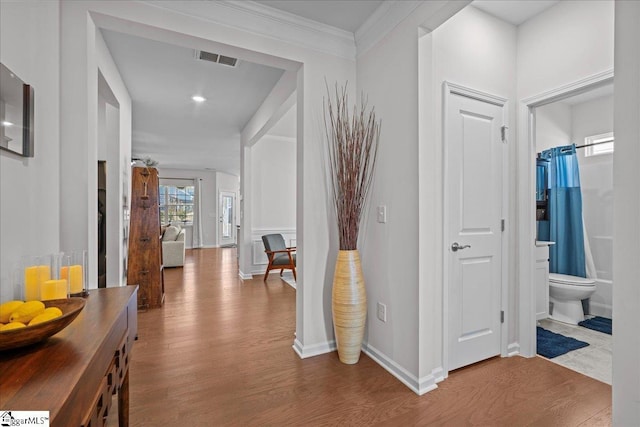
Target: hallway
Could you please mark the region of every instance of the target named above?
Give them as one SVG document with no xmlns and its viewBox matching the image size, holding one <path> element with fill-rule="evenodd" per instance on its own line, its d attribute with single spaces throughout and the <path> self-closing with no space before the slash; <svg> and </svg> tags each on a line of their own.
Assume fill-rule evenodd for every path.
<svg viewBox="0 0 640 427">
<path fill-rule="evenodd" d="M 295 328 L 295 291 L 273 273 L 266 284 L 258 277 L 243 282 L 238 278 L 235 248 L 189 250 L 184 268 L 165 268 L 165 303 L 162 308 L 138 313 L 139 338 L 133 347 L 130 374 L 132 426 L 188 425 L 197 426 L 240 425 L 453 425 L 484 425 L 597 426 L 610 425 L 611 387 L 540 358 L 495 358 L 454 372 L 432 392 L 419 397 L 364 354 L 355 366 L 341 365 L 335 352 L 303 360 L 292 350 Z"/>
</svg>

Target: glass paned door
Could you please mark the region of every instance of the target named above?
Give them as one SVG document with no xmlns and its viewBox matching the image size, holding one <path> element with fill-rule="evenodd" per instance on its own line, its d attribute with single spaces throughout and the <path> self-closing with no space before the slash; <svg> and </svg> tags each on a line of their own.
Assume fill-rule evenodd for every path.
<svg viewBox="0 0 640 427">
<path fill-rule="evenodd" d="M 235 244 L 235 222 L 234 218 L 235 214 L 235 194 L 230 192 L 220 192 L 220 213 L 219 217 L 220 229 L 220 246 L 232 245 Z"/>
</svg>

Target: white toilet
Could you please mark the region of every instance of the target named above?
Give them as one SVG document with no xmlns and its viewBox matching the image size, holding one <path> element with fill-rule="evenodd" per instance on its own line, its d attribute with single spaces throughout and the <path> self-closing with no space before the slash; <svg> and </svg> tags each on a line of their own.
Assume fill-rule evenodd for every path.
<svg viewBox="0 0 640 427">
<path fill-rule="evenodd" d="M 552 305 L 552 313 L 550 317 L 555 320 L 571 324 L 577 324 L 584 320 L 584 313 L 581 301 L 590 297 L 596 291 L 595 279 L 586 278 L 561 274 L 549 273 L 549 298 Z"/>
</svg>

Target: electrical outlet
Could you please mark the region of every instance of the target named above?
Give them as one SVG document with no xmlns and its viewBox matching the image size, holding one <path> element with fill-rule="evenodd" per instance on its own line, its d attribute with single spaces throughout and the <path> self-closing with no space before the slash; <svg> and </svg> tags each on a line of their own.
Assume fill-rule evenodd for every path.
<svg viewBox="0 0 640 427">
<path fill-rule="evenodd" d="M 387 320 L 386 305 L 378 301 L 377 306 L 377 318 L 383 322 L 386 322 Z"/>
<path fill-rule="evenodd" d="M 384 205 L 382 205 L 377 207 L 377 221 L 380 223 L 386 223 L 387 221 L 387 207 Z"/>
</svg>

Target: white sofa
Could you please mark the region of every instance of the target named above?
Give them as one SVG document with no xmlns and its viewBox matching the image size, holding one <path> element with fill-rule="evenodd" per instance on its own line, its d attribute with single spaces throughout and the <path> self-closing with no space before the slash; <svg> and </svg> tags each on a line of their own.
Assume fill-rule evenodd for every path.
<svg viewBox="0 0 640 427">
<path fill-rule="evenodd" d="M 172 225 L 165 228 L 162 237 L 163 263 L 163 267 L 179 267 L 184 265 L 185 255 L 185 230 L 178 225 Z"/>
</svg>

